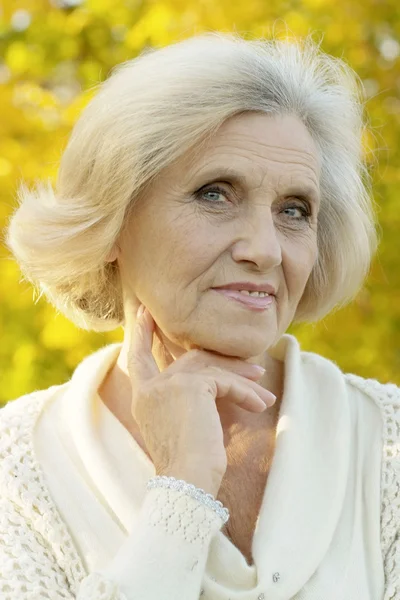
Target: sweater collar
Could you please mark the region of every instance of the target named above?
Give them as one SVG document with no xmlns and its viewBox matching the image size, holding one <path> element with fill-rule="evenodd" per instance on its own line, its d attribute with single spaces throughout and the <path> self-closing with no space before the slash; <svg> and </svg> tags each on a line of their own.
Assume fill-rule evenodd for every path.
<svg viewBox="0 0 400 600">
<path fill-rule="evenodd" d="M 226 573 L 226 580 L 219 583 L 229 588 L 233 581 L 240 582 L 240 588 L 244 593 L 261 582 L 267 599 L 278 600 L 294 596 L 305 584 L 315 571 L 330 544 L 341 512 L 348 474 L 351 421 L 345 381 L 342 373 L 335 363 L 316 354 L 302 351 L 296 338 L 286 333 L 269 352 L 272 357 L 284 362 L 284 387 L 276 433 L 276 446 L 253 539 L 253 565 L 249 566 L 240 551 L 219 531 L 210 544 L 210 564 L 218 565 L 218 572 Z M 131 496 L 138 486 L 137 474 L 124 479 L 123 475 L 128 455 L 134 461 L 140 474 L 143 495 L 146 481 L 155 474 L 154 466 L 123 426 L 101 401 L 97 391 L 107 372 L 117 359 L 122 343 L 107 345 L 83 360 L 75 370 L 66 394 L 66 416 L 76 447 L 92 481 L 123 529 L 128 533 L 132 527 L 134 510 L 140 506 L 140 500 Z M 110 460 L 110 447 L 105 448 L 104 440 L 110 430 L 119 444 L 117 460 L 121 460 L 121 470 L 115 470 L 116 455 Z M 207 570 L 205 577 L 212 579 L 213 573 Z M 240 599 L 239 595 L 232 590 L 232 597 Z"/>
<path fill-rule="evenodd" d="M 347 392 L 343 374 L 335 363 L 314 353 L 302 352 L 297 339 L 286 333 L 272 351 L 270 355 L 285 362 L 284 390 L 276 434 L 276 447 L 260 512 L 259 520 L 253 542 L 253 553 L 255 564 L 265 566 L 269 571 L 269 576 L 265 582 L 265 596 L 272 599 L 289 598 L 299 591 L 313 574 L 329 547 L 342 509 L 349 469 L 351 418 Z M 276 572 L 280 575 L 278 583 L 274 582 Z"/>
</svg>

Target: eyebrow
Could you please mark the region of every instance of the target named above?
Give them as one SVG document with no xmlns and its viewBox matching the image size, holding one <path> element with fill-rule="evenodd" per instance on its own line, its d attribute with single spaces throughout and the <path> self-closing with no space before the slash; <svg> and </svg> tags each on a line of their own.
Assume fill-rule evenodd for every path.
<svg viewBox="0 0 400 600">
<path fill-rule="evenodd" d="M 197 174 L 192 178 L 197 181 L 202 180 L 207 180 L 208 183 L 214 183 L 218 181 L 228 180 L 233 183 L 244 188 L 247 183 L 247 178 L 232 167 L 225 167 L 215 168 L 215 167 Z M 320 199 L 318 188 L 308 183 L 303 182 L 295 183 L 288 186 L 288 193 L 299 196 L 308 196 L 314 202 L 319 203 Z"/>
</svg>

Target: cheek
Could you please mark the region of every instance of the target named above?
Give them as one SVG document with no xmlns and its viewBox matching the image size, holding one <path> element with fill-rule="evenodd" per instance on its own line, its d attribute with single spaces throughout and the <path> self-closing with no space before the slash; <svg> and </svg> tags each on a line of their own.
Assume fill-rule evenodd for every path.
<svg viewBox="0 0 400 600">
<path fill-rule="evenodd" d="M 182 226 L 182 223 L 175 222 L 175 226 L 163 227 L 161 235 L 153 239 L 148 257 L 141 265 L 141 286 L 150 287 L 157 298 L 167 309 L 171 320 L 176 308 L 183 319 L 185 310 L 190 308 L 193 302 L 197 302 L 197 292 L 207 285 L 207 274 L 216 258 L 214 245 L 209 235 L 205 235 L 201 228 L 190 228 Z"/>
<path fill-rule="evenodd" d="M 283 256 L 283 260 L 284 268 L 288 285 L 301 291 L 304 289 L 313 267 L 317 259 L 318 251 L 316 237 L 311 238 L 313 239 L 303 240 L 303 243 L 289 244 L 285 249 Z"/>
<path fill-rule="evenodd" d="M 178 223 L 175 223 L 173 228 L 168 227 L 164 234 L 165 240 L 165 247 L 164 255 L 170 261 L 174 263 L 177 270 L 183 275 L 184 273 L 193 275 L 200 274 L 206 269 L 213 264 L 223 250 L 223 244 L 221 244 L 221 237 L 217 229 L 213 232 L 209 225 L 192 217 L 182 220 Z"/>
</svg>

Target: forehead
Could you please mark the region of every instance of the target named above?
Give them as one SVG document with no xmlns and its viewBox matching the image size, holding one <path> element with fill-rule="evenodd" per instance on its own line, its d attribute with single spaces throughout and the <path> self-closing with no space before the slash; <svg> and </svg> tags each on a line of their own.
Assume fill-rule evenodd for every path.
<svg viewBox="0 0 400 600">
<path fill-rule="evenodd" d="M 234 116 L 224 122 L 215 134 L 211 137 L 198 149 L 184 158 L 187 176 L 193 177 L 205 167 L 213 166 L 221 158 L 225 164 L 233 164 L 238 161 L 255 175 L 258 171 L 265 176 L 265 171 L 272 167 L 278 171 L 284 171 L 289 168 L 291 172 L 303 173 L 317 182 L 319 177 L 320 167 L 320 158 L 316 144 L 305 126 L 297 117 L 291 115 L 275 116 L 260 113 L 252 112 Z"/>
<path fill-rule="evenodd" d="M 235 137 L 239 139 L 261 143 L 274 146 L 284 145 L 289 149 L 296 151 L 304 151 L 312 154 L 316 153 L 316 146 L 313 139 L 308 130 L 299 118 L 294 115 L 275 115 L 258 112 L 246 112 L 227 119 L 219 128 L 213 137 L 213 141 L 217 143 L 225 139 Z"/>
</svg>

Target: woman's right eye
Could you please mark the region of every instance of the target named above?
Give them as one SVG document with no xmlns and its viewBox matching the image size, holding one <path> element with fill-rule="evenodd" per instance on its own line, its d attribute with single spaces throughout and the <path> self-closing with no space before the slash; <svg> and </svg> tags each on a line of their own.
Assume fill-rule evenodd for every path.
<svg viewBox="0 0 400 600">
<path fill-rule="evenodd" d="M 209 187 L 205 186 L 196 191 L 194 195 L 198 200 L 212 204 L 223 204 L 224 202 L 223 200 L 219 200 L 215 198 L 216 195 L 217 197 L 223 195 L 226 199 L 227 195 L 226 190 L 218 186 L 211 186 Z M 214 198 L 204 198 L 205 194 L 213 194 Z"/>
</svg>

